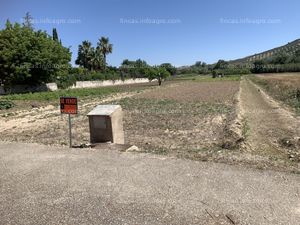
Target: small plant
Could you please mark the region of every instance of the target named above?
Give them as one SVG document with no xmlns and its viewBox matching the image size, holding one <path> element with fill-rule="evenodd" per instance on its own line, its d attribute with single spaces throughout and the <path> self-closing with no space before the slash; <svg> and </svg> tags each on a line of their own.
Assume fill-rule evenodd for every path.
<svg viewBox="0 0 300 225">
<path fill-rule="evenodd" d="M 298 88 L 297 88 L 295 96 L 298 102 L 300 102 L 300 89 Z"/>
<path fill-rule="evenodd" d="M 248 137 L 250 129 L 247 119 L 243 118 L 242 123 L 242 135 L 245 140 L 247 137 Z"/>
<path fill-rule="evenodd" d="M 70 87 L 76 83 L 76 79 L 74 75 L 70 74 L 72 75 L 66 75 L 58 76 L 56 79 L 57 86 L 61 89 L 66 89 Z"/>
<path fill-rule="evenodd" d="M 14 103 L 12 101 L 6 100 L 0 100 L 0 110 L 6 110 L 11 108 L 14 107 Z"/>
</svg>

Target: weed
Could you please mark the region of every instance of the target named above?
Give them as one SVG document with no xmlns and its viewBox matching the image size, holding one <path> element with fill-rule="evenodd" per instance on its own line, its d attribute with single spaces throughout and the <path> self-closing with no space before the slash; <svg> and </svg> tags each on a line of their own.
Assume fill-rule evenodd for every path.
<svg viewBox="0 0 300 225">
<path fill-rule="evenodd" d="M 242 122 L 242 137 L 245 139 L 247 139 L 249 135 L 250 128 L 248 122 L 246 118 L 243 118 L 241 122 Z"/>
<path fill-rule="evenodd" d="M 213 78 L 212 76 L 206 75 L 188 74 L 187 75 L 183 75 L 176 77 L 173 78 L 173 80 L 184 80 L 189 81 L 202 82 L 206 82 L 223 81 L 240 81 L 241 77 L 241 75 L 228 75 L 223 77 L 219 77 Z"/>
<path fill-rule="evenodd" d="M 0 100 L 0 110 L 4 110 L 9 109 L 15 106 L 15 105 L 12 101 L 6 100 Z"/>
<path fill-rule="evenodd" d="M 99 97 L 103 97 L 109 95 L 109 94 L 125 92 L 138 91 L 142 90 L 148 87 L 148 86 L 144 84 L 144 85 L 129 86 L 129 85 L 120 86 L 108 87 L 92 88 L 72 89 L 60 90 L 52 92 L 39 92 L 33 93 L 19 94 L 15 94 L 3 96 L 0 97 L 0 101 L 2 99 L 7 101 L 18 100 L 26 100 L 47 101 L 53 101 L 59 99 L 59 97 L 64 96 L 86 97 L 93 96 Z"/>
<path fill-rule="evenodd" d="M 285 79 L 279 79 L 280 75 L 274 76 L 270 75 L 265 77 L 261 76 L 260 77 L 256 76 L 248 76 L 249 79 L 258 85 L 274 98 L 279 101 L 280 101 L 294 109 L 296 113 L 300 114 L 300 94 L 299 83 L 300 79 L 297 78 L 297 75 L 288 77 L 285 77 Z"/>
</svg>

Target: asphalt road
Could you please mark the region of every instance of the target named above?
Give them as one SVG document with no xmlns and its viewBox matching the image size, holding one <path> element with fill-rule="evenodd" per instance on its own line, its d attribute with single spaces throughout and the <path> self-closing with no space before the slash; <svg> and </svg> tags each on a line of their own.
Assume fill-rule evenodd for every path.
<svg viewBox="0 0 300 225">
<path fill-rule="evenodd" d="M 290 174 L 271 171 L 262 171 L 236 166 L 232 166 L 207 162 L 200 162 L 136 153 L 122 153 L 117 151 L 96 149 L 91 150 L 81 149 L 54 148 L 35 144 L 7 143 L 0 143 L 0 225 L 17 224 L 23 225 L 30 224 L 71 224 L 138 224 L 181 224 L 273 224 L 295 225 L 300 224 L 300 175 Z"/>
</svg>

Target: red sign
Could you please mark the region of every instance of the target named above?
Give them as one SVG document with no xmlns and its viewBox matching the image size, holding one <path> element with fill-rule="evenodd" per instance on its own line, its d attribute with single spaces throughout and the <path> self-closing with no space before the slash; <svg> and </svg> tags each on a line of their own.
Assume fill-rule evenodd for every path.
<svg viewBox="0 0 300 225">
<path fill-rule="evenodd" d="M 77 114 L 78 108 L 77 102 L 77 98 L 73 97 L 60 97 L 60 105 L 61 113 L 68 114 Z"/>
</svg>

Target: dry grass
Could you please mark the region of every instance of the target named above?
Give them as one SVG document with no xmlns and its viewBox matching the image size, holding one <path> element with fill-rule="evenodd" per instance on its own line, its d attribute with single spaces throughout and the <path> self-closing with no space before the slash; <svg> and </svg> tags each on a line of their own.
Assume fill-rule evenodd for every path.
<svg viewBox="0 0 300 225">
<path fill-rule="evenodd" d="M 278 100 L 290 107 L 298 113 L 300 113 L 300 100 L 299 95 L 297 98 L 297 92 L 298 90 L 300 94 L 300 73 L 286 73 L 282 74 L 265 74 L 257 75 L 254 77 L 252 77 L 252 80 L 263 88 L 273 97 L 277 100 Z"/>
</svg>

